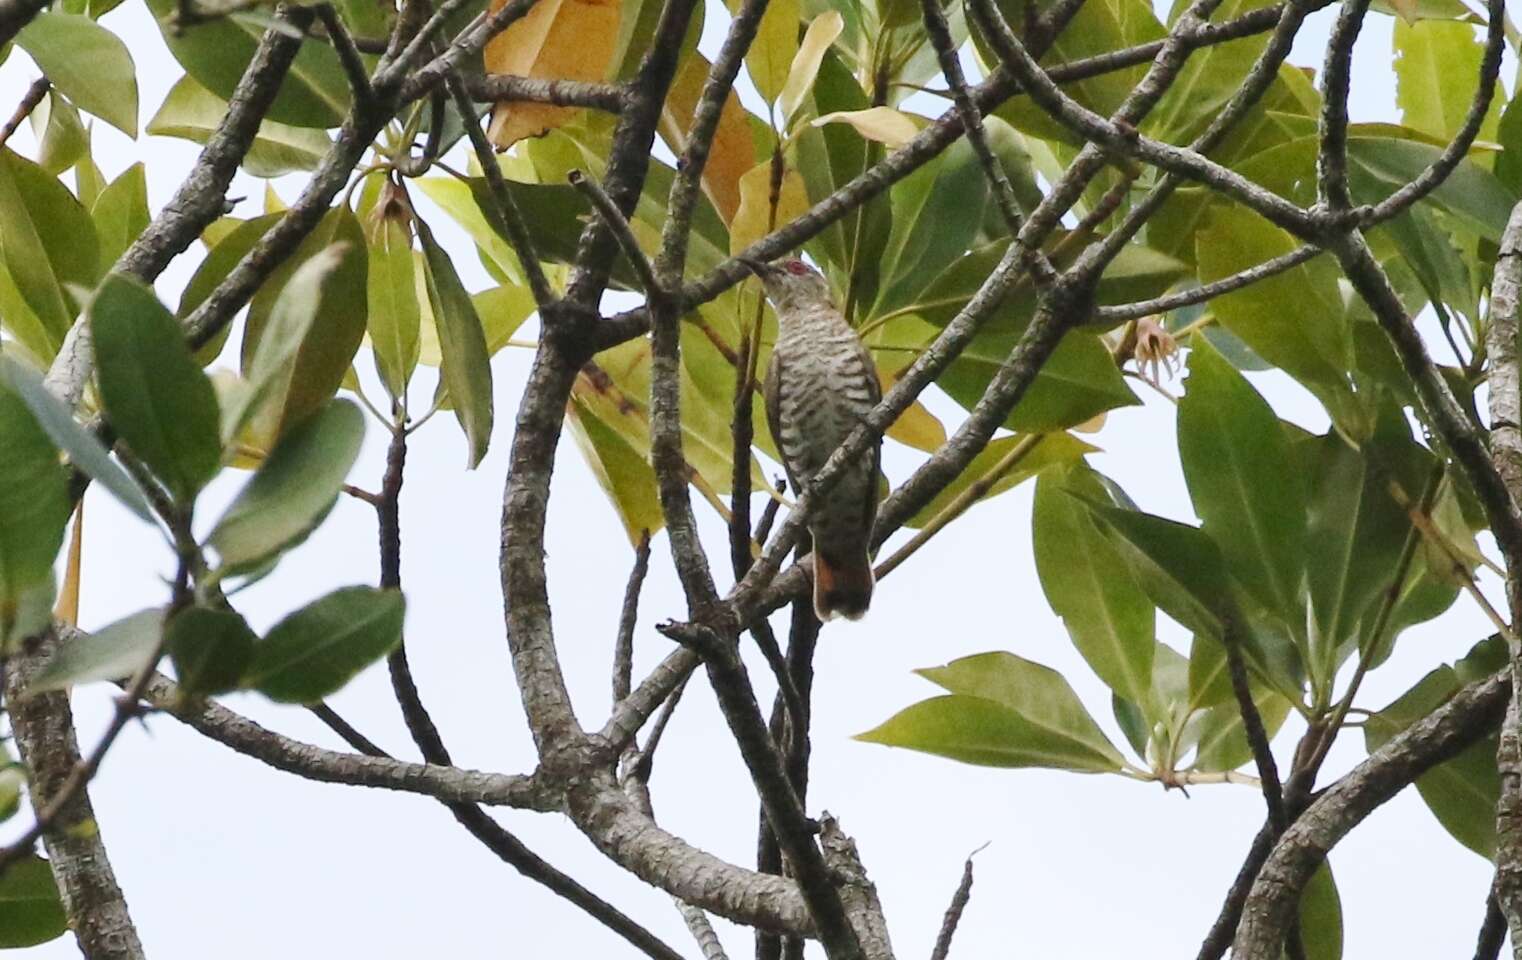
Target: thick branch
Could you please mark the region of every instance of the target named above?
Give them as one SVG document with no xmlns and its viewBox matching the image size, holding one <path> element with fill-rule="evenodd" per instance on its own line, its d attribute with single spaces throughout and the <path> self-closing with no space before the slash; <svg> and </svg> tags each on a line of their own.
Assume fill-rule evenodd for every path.
<svg viewBox="0 0 1522 960">
<path fill-rule="evenodd" d="M 472 802 L 548 812 L 562 810 L 561 794 L 538 777 L 485 772 L 409 762 L 335 751 L 298 741 L 265 728 L 243 716 L 210 701 L 193 705 L 167 677 L 157 676 L 150 682 L 144 698 L 154 707 L 170 715 L 213 740 L 272 767 L 313 781 L 371 787 L 418 794 L 441 800 Z"/>
<path fill-rule="evenodd" d="M 1437 710 L 1393 738 L 1326 791 L 1294 821 L 1264 864 L 1247 902 L 1232 950 L 1235 960 L 1276 960 L 1302 891 L 1331 848 L 1367 816 L 1426 771 L 1452 757 L 1497 728 L 1510 692 L 1510 677 L 1504 674 L 1468 685 Z"/>
<path fill-rule="evenodd" d="M 1487 346 L 1489 365 L 1490 448 L 1496 469 L 1514 501 L 1522 490 L 1522 373 L 1518 358 L 1519 298 L 1522 294 L 1522 202 L 1514 208 L 1502 239 L 1493 276 Z M 1522 942 L 1522 732 L 1519 727 L 1517 702 L 1513 701 L 1503 723 L 1497 758 L 1501 779 L 1501 792 L 1497 808 L 1497 836 L 1495 896 L 1508 921 L 1514 942 Z M 1522 571 L 1515 556 L 1507 556 L 1507 595 L 1513 624 L 1522 612 Z M 1522 650 L 1511 650 L 1511 668 L 1514 690 L 1522 673 Z"/>
<path fill-rule="evenodd" d="M 701 625 L 665 624 L 660 629 L 667 635 L 699 650 L 708 670 L 709 678 L 727 722 L 749 770 L 779 846 L 788 859 L 817 927 L 829 958 L 867 957 L 813 837 L 814 829 L 786 776 L 783 760 L 768 733 L 735 640 L 721 636 Z"/>
<path fill-rule="evenodd" d="M 68 919 L 83 956 L 89 960 L 137 960 L 145 955 L 114 875 L 86 788 L 78 788 L 54 814 L 43 838 Z M 64 691 L 27 695 L 26 686 L 51 653 L 56 638 L 48 634 L 34 651 L 12 655 L 6 663 L 5 698 L 16 743 L 30 776 L 30 797 L 35 812 L 41 818 L 83 764 L 74 730 L 68 696 Z"/>
</svg>

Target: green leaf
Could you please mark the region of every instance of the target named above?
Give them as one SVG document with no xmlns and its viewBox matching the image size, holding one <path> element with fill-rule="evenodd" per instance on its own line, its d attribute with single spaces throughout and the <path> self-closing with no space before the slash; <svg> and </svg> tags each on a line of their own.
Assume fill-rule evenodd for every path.
<svg viewBox="0 0 1522 960">
<path fill-rule="evenodd" d="M 769 104 L 776 100 L 786 83 L 791 65 L 798 48 L 800 12 L 798 0 L 781 0 L 767 6 L 756 32 L 756 37 L 744 58 L 752 81 L 764 100 Z M 731 3 L 732 12 L 738 9 L 738 4 Z"/>
<path fill-rule="evenodd" d="M 1419 794 L 1441 824 L 1459 843 L 1483 857 L 1494 858 L 1496 844 L 1495 808 L 1500 792 L 1500 776 L 1496 766 L 1497 737 L 1491 735 L 1470 746 L 1453 758 L 1431 769 L 1415 781 Z M 1372 753 L 1388 743 L 1392 738 L 1442 705 L 1460 688 L 1462 681 L 1454 668 L 1443 665 L 1429 673 L 1393 702 L 1368 718 L 1364 726 L 1366 748 Z"/>
<path fill-rule="evenodd" d="M 664 515 L 660 505 L 657 481 L 649 461 L 612 427 L 603 422 L 578 389 L 573 388 L 571 400 L 566 409 L 572 436 L 588 465 L 617 512 L 631 543 L 637 543 L 645 532 L 653 534 L 664 526 Z"/>
<path fill-rule="evenodd" d="M 1235 607 L 1219 547 L 1201 529 L 1152 515 L 1086 500 L 1129 562 L 1132 573 L 1157 606 L 1189 630 L 1220 638 L 1224 620 L 1230 616 Z"/>
<path fill-rule="evenodd" d="M 1124 762 L 1111 745 L 1107 751 L 1095 752 L 1085 744 L 1059 735 L 1032 722 L 1019 713 L 993 702 L 973 696 L 951 695 L 933 698 L 908 707 L 874 729 L 858 735 L 854 739 L 917 750 L 976 765 L 1000 767 L 1040 767 L 1092 773 L 1115 772 Z"/>
<path fill-rule="evenodd" d="M 56 178 L 8 149 L 0 149 L 0 253 L 21 300 L 40 323 L 46 349 L 38 352 L 42 360 L 51 361 L 76 315 L 79 305 L 67 291 L 67 284 L 93 289 L 98 278 L 99 251 L 93 224 L 81 204 Z M 7 324 L 15 323 L 8 314 Z"/>
<path fill-rule="evenodd" d="M 30 55 L 55 87 L 79 107 L 95 115 L 133 138 L 137 136 L 138 95 L 134 64 L 126 44 L 113 33 L 86 16 L 44 10 L 16 35 L 16 43 Z"/>
<path fill-rule="evenodd" d="M 0 640 L 9 641 L 16 626 L 25 620 L 31 627 L 32 600 L 38 587 L 51 582 L 52 565 L 61 546 L 71 509 L 66 490 L 67 474 L 57 458 L 56 450 L 21 398 L 6 389 L 0 392 L 0 482 Z"/>
<path fill-rule="evenodd" d="M 1463 124 L 1474 97 L 1474 82 L 1483 54 L 1483 47 L 1472 25 L 1458 21 L 1422 20 L 1412 23 L 1397 17 L 1393 30 L 1394 68 L 1397 82 L 1396 97 L 1403 124 L 1446 142 L 1452 139 Z M 1479 140 L 1495 140 L 1500 105 L 1493 99 L 1479 132 Z"/>
<path fill-rule="evenodd" d="M 0 877 L 0 949 L 24 948 L 44 943 L 62 936 L 68 929 L 67 917 L 48 861 L 27 853 L 8 867 Z"/>
<path fill-rule="evenodd" d="M 1343 948 L 1342 917 L 1340 898 L 1329 863 L 1323 862 L 1312 876 L 1301 894 L 1299 909 L 1299 930 L 1306 960 L 1340 960 Z"/>
<path fill-rule="evenodd" d="M 417 221 L 418 237 L 425 255 L 427 267 L 425 273 L 430 306 L 438 329 L 442 357 L 441 381 L 448 390 L 458 419 L 469 443 L 468 466 L 474 469 L 485 455 L 490 439 L 493 418 L 491 370 L 482 325 L 469 295 L 460 280 L 447 253 L 439 247 L 426 225 Z"/>
<path fill-rule="evenodd" d="M 336 393 L 363 336 L 367 313 L 365 294 L 367 260 L 355 217 L 342 205 L 324 218 L 324 222 L 293 258 L 293 268 L 276 275 L 251 307 L 243 345 L 244 371 L 247 384 L 241 403 L 230 408 L 222 426 L 222 436 L 229 442 L 264 409 L 279 438 L 323 406 Z"/>
<path fill-rule="evenodd" d="M 0 387 L 7 388 L 24 402 L 39 425 L 57 447 L 69 456 L 73 465 L 104 486 L 126 507 L 148 523 L 155 522 L 150 508 L 137 484 L 110 457 L 109 452 L 96 436 L 78 423 L 64 403 L 46 389 L 40 374 L 0 354 Z"/>
<path fill-rule="evenodd" d="M 980 219 L 964 215 L 967 210 L 981 209 L 987 198 L 986 177 L 971 147 L 964 138 L 893 187 L 889 195 L 892 211 L 892 228 L 880 266 L 883 282 L 873 315 L 883 314 L 909 301 L 915 292 L 922 288 L 927 277 L 937 277 L 972 245 Z"/>
<path fill-rule="evenodd" d="M 1391 137 L 1349 136 L 1350 175 L 1357 203 L 1377 202 L 1413 180 L 1440 157 L 1441 148 L 1429 143 Z M 1472 161 L 1464 161 L 1429 195 L 1428 202 L 1452 215 L 1463 225 L 1488 240 L 1499 243 L 1514 198 L 1495 176 Z"/>
<path fill-rule="evenodd" d="M 262 123 L 242 163 L 243 168 L 254 177 L 273 178 L 291 172 L 312 170 L 319 164 L 332 145 L 328 136 L 320 130 L 289 125 L 266 119 Z M 180 138 L 204 145 L 216 130 L 227 109 L 227 102 L 186 75 L 177 82 L 145 129 L 151 135 Z"/>
<path fill-rule="evenodd" d="M 1403 441 L 1385 434 L 1366 442 L 1362 451 L 1355 451 L 1336 433 L 1314 440 L 1314 455 L 1306 548 L 1307 579 L 1317 629 L 1312 646 L 1320 677 L 1330 676 L 1337 663 L 1338 650 L 1350 651 L 1357 636 L 1356 624 L 1372 601 L 1390 588 L 1411 523 L 1405 510 L 1394 501 L 1388 485 L 1397 478 L 1412 497 L 1419 496 L 1423 473 L 1430 472 L 1431 455 L 1404 436 Z M 1407 466 L 1415 459 L 1416 483 Z"/>
<path fill-rule="evenodd" d="M 1219 639 L 1206 634 L 1197 633 L 1193 636 L 1188 667 L 1188 682 L 1189 686 L 1188 705 L 1190 709 L 1206 708 L 1233 701 L 1235 695 L 1230 677 L 1230 670 L 1224 645 Z"/>
<path fill-rule="evenodd" d="M 352 210 L 341 204 L 328 213 L 287 262 L 274 273 L 251 303 L 241 353 L 243 368 L 251 382 L 270 375 L 275 385 L 268 412 L 277 438 L 318 409 L 336 394 L 363 340 L 366 325 L 368 260 L 362 228 Z M 268 368 L 258 358 L 266 336 L 280 340 L 280 353 Z M 310 312 L 314 312 L 299 338 L 292 331 L 302 324 L 292 317 Z M 283 361 L 284 352 L 294 347 L 296 351 L 293 361 Z"/>
<path fill-rule="evenodd" d="M 364 432 L 364 416 L 357 406 L 346 400 L 335 400 L 282 438 L 215 525 L 205 541 L 220 557 L 219 577 L 256 569 L 305 540 L 329 512 L 359 451 Z"/>
<path fill-rule="evenodd" d="M 420 310 L 411 237 L 407 224 L 395 215 L 374 216 L 367 224 L 368 274 L 368 301 L 367 324 L 377 372 L 392 398 L 402 398 L 419 359 Z"/>
<path fill-rule="evenodd" d="M 236 689 L 250 662 L 257 637 L 241 615 L 231 610 L 191 607 L 177 613 L 169 622 L 166 629 L 166 649 L 173 663 L 179 686 L 188 693 L 209 695 Z"/>
<path fill-rule="evenodd" d="M 364 668 L 390 652 L 401 641 L 405 607 L 401 592 L 357 586 L 337 590 L 280 620 L 255 646 L 252 661 L 243 678 L 243 685 L 253 687 L 279 703 L 313 703 L 337 691 Z"/>
<path fill-rule="evenodd" d="M 104 188 L 92 206 L 91 215 L 100 243 L 100 261 L 104 264 L 114 264 L 129 247 L 147 228 L 151 220 L 148 207 L 145 168 L 141 162 L 130 167 Z"/>
<path fill-rule="evenodd" d="M 90 682 L 122 680 L 135 675 L 154 655 L 159 648 L 163 631 L 163 610 L 155 608 L 138 612 L 116 621 L 92 633 L 77 632 L 70 634 L 68 640 L 58 645 L 53 655 L 28 685 L 28 692 L 34 694 Z"/>
<path fill-rule="evenodd" d="M 210 227 L 203 238 L 209 246 L 209 251 L 183 290 L 176 312 L 177 319 L 184 320 L 200 306 L 273 225 L 281 219 L 281 214 L 275 213 L 244 221 L 225 219 L 216 223 L 231 226 L 229 231 L 213 239 Z M 216 359 L 221 352 L 231 329 L 229 325 L 195 354 L 203 367 Z"/>
<path fill-rule="evenodd" d="M 1234 699 L 1204 710 L 1197 728 L 1199 739 L 1192 768 L 1207 772 L 1235 770 L 1254 759 L 1244 731 L 1240 708 Z M 1291 708 L 1291 703 L 1277 692 L 1254 685 L 1251 689 L 1253 698 L 1267 735 L 1271 739 L 1282 725 Z"/>
<path fill-rule="evenodd" d="M 54 92 L 44 97 L 28 118 L 38 143 L 37 162 L 46 172 L 58 176 L 87 156 L 90 139 L 76 108 L 66 99 Z"/>
<path fill-rule="evenodd" d="M 1070 463 L 1098 449 L 1069 433 L 999 437 L 989 442 L 959 475 L 906 523 L 909 528 L 921 528 L 973 484 L 983 482 L 1024 444 L 1036 443 L 1014 465 L 1007 468 L 980 497 L 980 501 L 994 497 L 1023 483 L 1049 466 Z"/>
<path fill-rule="evenodd" d="M 1054 432 L 1076 426 L 1108 410 L 1140 403 L 1127 386 L 1111 355 L 1095 334 L 1076 330 L 1065 335 L 1003 425 L 1012 430 L 1031 433 Z M 949 396 L 967 409 L 972 409 L 1004 364 L 1018 339 L 1016 335 L 980 334 L 936 381 Z"/>
<path fill-rule="evenodd" d="M 1186 142 L 1216 113 L 1221 109 L 1241 85 L 1268 41 L 1267 34 L 1257 34 L 1228 43 L 1203 49 L 1190 56 L 1162 100 L 1152 112 L 1145 126 L 1149 133 L 1175 143 Z M 1265 5 L 1261 0 L 1228 0 L 1212 11 L 1212 18 L 1232 18 Z M 1175 24 L 1186 4 L 1175 2 L 1170 9 L 1169 24 Z"/>
<path fill-rule="evenodd" d="M 1098 676 L 1120 697 L 1143 706 L 1150 701 L 1155 634 L 1155 607 L 1130 573 L 1124 558 L 1097 525 L 1083 503 L 1068 492 L 1077 490 L 1098 501 L 1108 497 L 1090 469 L 1082 462 L 1046 471 L 1038 478 L 1033 509 L 1033 547 L 1039 580 L 1053 610 L 1062 618 L 1072 641 Z"/>
<path fill-rule="evenodd" d="M 1178 405 L 1178 441 L 1185 477 L 1196 514 L 1203 519 L 1205 532 L 1218 544 L 1232 572 L 1255 597 L 1293 626 L 1304 622 L 1300 592 L 1305 570 L 1307 497 L 1304 478 L 1291 461 L 1281 423 L 1261 396 L 1209 345 L 1201 341 L 1190 354 L 1186 394 Z"/>
<path fill-rule="evenodd" d="M 189 75 L 208 90 L 224 100 L 229 99 L 252 58 L 265 27 L 244 17 L 226 17 L 184 26 L 174 22 L 178 12 L 177 0 L 149 0 L 148 5 L 155 17 L 167 47 Z M 267 120 L 304 127 L 327 128 L 337 126 L 347 112 L 350 98 L 349 87 L 335 50 L 327 43 L 303 43 L 266 116 Z"/>
<path fill-rule="evenodd" d="M 997 729 L 1010 739 L 1001 745 L 998 737 L 982 743 L 982 748 L 1007 753 L 1008 760 L 994 765 L 1022 766 L 1036 765 L 1094 772 L 1112 772 L 1125 765 L 1122 757 L 1099 728 L 1060 673 L 1005 651 L 963 657 L 942 667 L 915 671 L 956 696 L 920 704 L 943 704 L 926 712 L 927 726 L 894 723 L 917 709 L 913 707 L 860 739 L 889 742 L 881 737 L 891 728 L 910 735 L 958 736 L 958 714 L 964 714 L 971 731 Z M 949 710 L 944 703 L 948 698 L 954 701 Z"/>
<path fill-rule="evenodd" d="M 1351 330 L 1342 306 L 1335 263 L 1324 257 L 1213 300 L 1210 308 L 1220 323 L 1264 360 L 1285 371 L 1312 391 L 1339 423 L 1355 421 L 1358 408 L 1346 373 L 1353 365 Z M 1237 206 L 1212 205 L 1207 225 L 1195 234 L 1195 247 L 1201 283 L 1209 283 L 1293 250 L 1299 243 L 1287 233 Z"/>
<path fill-rule="evenodd" d="M 190 356 L 181 327 L 145 285 L 122 274 L 112 274 L 102 283 L 89 309 L 97 362 L 100 393 L 112 423 L 121 437 L 181 503 L 188 503 L 219 469 L 221 457 L 218 402 L 210 381 Z"/>
</svg>

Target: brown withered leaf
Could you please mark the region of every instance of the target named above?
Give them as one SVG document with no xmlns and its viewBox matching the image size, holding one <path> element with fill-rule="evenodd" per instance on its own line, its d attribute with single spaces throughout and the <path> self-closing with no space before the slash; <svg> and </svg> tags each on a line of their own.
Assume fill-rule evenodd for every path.
<svg viewBox="0 0 1522 960">
<path fill-rule="evenodd" d="M 595 82 L 603 80 L 610 64 L 619 28 L 621 0 L 541 0 L 525 15 L 488 43 L 483 53 L 486 72 L 546 79 L 564 79 Z M 488 136 L 498 149 L 505 149 L 521 139 L 541 135 L 567 122 L 577 109 L 537 103 L 503 102 L 494 105 Z M 498 10 L 507 0 L 492 0 L 490 10 Z"/>
<path fill-rule="evenodd" d="M 740 178 L 756 163 L 755 148 L 749 117 L 732 89 L 721 111 L 719 123 L 702 175 L 702 187 L 724 223 L 730 224 L 741 204 Z M 663 107 L 658 129 L 663 141 L 679 155 L 685 148 L 695 108 L 712 64 L 700 53 L 693 51 L 681 63 Z"/>
</svg>

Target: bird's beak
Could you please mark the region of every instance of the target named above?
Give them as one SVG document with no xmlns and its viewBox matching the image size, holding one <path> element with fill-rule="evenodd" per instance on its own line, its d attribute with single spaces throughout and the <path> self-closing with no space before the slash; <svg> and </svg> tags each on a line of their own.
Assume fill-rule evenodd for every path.
<svg viewBox="0 0 1522 960">
<path fill-rule="evenodd" d="M 740 260 L 750 271 L 758 277 L 765 279 L 776 269 L 766 262 L 751 258 L 740 257 Z"/>
</svg>

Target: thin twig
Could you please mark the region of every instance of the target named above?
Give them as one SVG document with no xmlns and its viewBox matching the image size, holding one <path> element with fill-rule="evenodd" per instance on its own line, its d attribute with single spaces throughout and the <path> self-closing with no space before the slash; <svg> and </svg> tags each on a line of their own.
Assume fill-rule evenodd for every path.
<svg viewBox="0 0 1522 960">
<path fill-rule="evenodd" d="M 448 91 L 464 119 L 467 134 L 482 170 L 493 203 L 491 212 L 500 223 L 516 254 L 536 304 L 543 310 L 552 306 L 557 298 L 545 275 L 531 234 L 512 196 L 493 149 L 480 125 L 475 119 L 475 113 L 457 74 L 451 73 L 447 80 Z"/>
<path fill-rule="evenodd" d="M 1492 893 L 1486 898 L 1486 912 L 1477 936 L 1474 960 L 1497 960 L 1507 935 L 1507 924 L 1496 895 Z"/>
<path fill-rule="evenodd" d="M 30 115 L 47 95 L 52 86 L 47 77 L 43 76 L 33 81 L 21 99 L 12 115 L 0 129 L 0 146 L 4 146 L 11 136 Z"/>
<path fill-rule="evenodd" d="M 962 120 L 965 134 L 981 165 L 1010 236 L 1018 235 L 1023 225 L 1023 217 L 1011 183 L 1002 165 L 989 146 L 980 113 L 969 92 L 958 54 L 957 44 L 953 39 L 940 0 L 922 0 L 921 11 L 927 34 L 936 52 L 943 74 L 952 93 L 956 109 Z M 1036 274 L 1039 279 L 1049 280 L 1054 272 L 1051 265 L 1042 258 L 1036 258 L 1044 271 Z"/>
<path fill-rule="evenodd" d="M 644 530 L 635 548 L 635 561 L 626 586 L 616 636 L 613 660 L 612 699 L 615 704 L 622 702 L 629 695 L 632 683 L 633 644 L 640 597 L 644 581 L 647 574 L 651 550 L 651 540 L 649 530 Z"/>
<path fill-rule="evenodd" d="M 360 100 L 370 100 L 374 95 L 368 72 L 353 38 L 331 3 L 324 2 L 313 5 L 312 9 L 321 22 L 336 53 L 355 97 Z"/>
<path fill-rule="evenodd" d="M 974 877 L 973 857 L 988 844 L 984 844 L 967 857 L 961 879 L 946 912 L 929 960 L 947 960 L 953 938 L 965 909 L 970 900 Z"/>
<path fill-rule="evenodd" d="M 309 711 L 321 722 L 342 739 L 345 743 L 358 752 L 367 756 L 391 759 L 391 755 L 372 741 L 324 702 L 309 707 Z"/>
<path fill-rule="evenodd" d="M 649 295 L 657 295 L 659 285 L 650 262 L 641 249 L 630 224 L 594 178 L 577 169 L 569 172 L 567 176 L 568 182 L 586 197 L 597 215 L 612 233 L 640 281 L 642 289 Z"/>
<path fill-rule="evenodd" d="M 1160 314 L 1205 302 L 1248 286 L 1296 267 L 1326 252 L 1314 244 L 1305 244 L 1292 251 L 1214 281 L 1184 290 L 1150 299 L 1126 304 L 1100 306 L 1094 311 L 1093 322 L 1095 326 L 1111 327 L 1127 321 Z"/>
<path fill-rule="evenodd" d="M 1270 741 L 1253 698 L 1242 648 L 1242 638 L 1229 631 L 1229 635 L 1222 638 L 1233 692 L 1236 699 L 1244 731 L 1256 764 L 1270 822 L 1276 831 L 1283 832 L 1289 822 L 1278 772 L 1272 752 Z"/>
<path fill-rule="evenodd" d="M 785 774 L 784 762 L 761 719 L 751 684 L 733 638 L 723 638 L 702 625 L 667 623 L 658 628 L 663 634 L 697 650 L 707 666 L 710 680 L 732 733 L 746 763 L 777 839 L 795 874 L 818 927 L 818 933 L 831 960 L 848 960 L 861 956 L 861 948 L 838 891 L 814 839 L 815 825 L 808 819 Z"/>
</svg>

